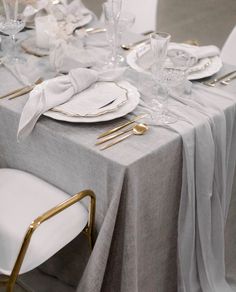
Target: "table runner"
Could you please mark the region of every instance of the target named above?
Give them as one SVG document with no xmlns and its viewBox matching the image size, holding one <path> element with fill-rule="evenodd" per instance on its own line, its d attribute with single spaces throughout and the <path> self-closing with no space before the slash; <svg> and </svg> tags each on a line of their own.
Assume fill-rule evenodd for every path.
<svg viewBox="0 0 236 292">
<path fill-rule="evenodd" d="M 1 130 L 0 135 L 0 165 L 20 168 L 34 173 L 57 185 L 68 192 L 78 191 L 78 187 L 91 187 L 97 192 L 98 202 L 97 227 L 100 231 L 96 245 L 77 291 L 156 291 L 157 287 L 162 291 L 176 291 L 176 258 L 176 223 L 181 180 L 181 145 L 179 136 L 164 129 L 156 128 L 151 129 L 145 138 L 135 137 L 125 142 L 117 148 L 102 153 L 95 149 L 93 145 L 96 137 L 99 132 L 109 127 L 112 123 L 97 125 L 70 125 L 42 118 L 36 127 L 35 131 L 27 141 L 21 144 L 16 145 L 16 131 L 22 107 L 25 101 L 24 97 L 10 102 L 1 100 L 0 113 Z M 229 123 L 234 105 L 226 98 L 222 98 L 224 94 L 219 93 L 219 100 Z M 5 89 L 9 88 L 17 82 L 1 68 L 0 73 L 4 75 L 6 81 L 4 85 Z M 99 170 L 92 168 L 93 163 L 100 166 Z M 217 91 L 213 91 L 213 96 L 218 95 Z M 226 203 L 225 214 L 228 207 Z"/>
</svg>

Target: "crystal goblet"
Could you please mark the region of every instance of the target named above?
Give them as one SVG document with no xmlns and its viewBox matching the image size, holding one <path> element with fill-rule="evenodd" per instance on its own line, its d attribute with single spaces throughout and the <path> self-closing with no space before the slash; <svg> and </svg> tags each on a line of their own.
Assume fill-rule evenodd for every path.
<svg viewBox="0 0 236 292">
<path fill-rule="evenodd" d="M 4 10 L 1 16 L 0 17 L 0 31 L 10 37 L 12 41 L 12 50 L 9 61 L 14 63 L 17 62 L 24 62 L 24 59 L 19 56 L 16 49 L 16 34 L 22 30 L 25 26 L 25 22 L 22 16 L 19 12 L 20 8 L 19 1 L 17 0 L 2 0 L 3 4 Z"/>
</svg>

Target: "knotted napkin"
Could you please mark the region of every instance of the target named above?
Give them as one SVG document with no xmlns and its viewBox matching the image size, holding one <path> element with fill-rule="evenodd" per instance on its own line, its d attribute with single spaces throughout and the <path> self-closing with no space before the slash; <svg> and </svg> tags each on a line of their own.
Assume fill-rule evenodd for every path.
<svg viewBox="0 0 236 292">
<path fill-rule="evenodd" d="M 189 56 L 190 59 L 189 66 L 193 66 L 196 65 L 199 60 L 205 58 L 212 57 L 216 56 L 220 54 L 220 52 L 219 48 L 213 45 L 203 46 L 197 46 L 181 43 L 170 43 L 169 47 L 168 48 L 168 56 L 170 57 L 177 52 L 181 52 L 181 51 L 185 53 Z"/>
<path fill-rule="evenodd" d="M 89 87 L 96 82 L 101 81 L 113 81 L 119 78 L 123 74 L 126 69 L 125 68 L 121 68 L 114 70 L 107 70 L 102 72 L 98 72 L 94 70 L 82 68 L 76 68 L 78 69 L 71 70 L 68 75 L 64 76 L 60 76 L 46 81 L 36 86 L 31 92 L 29 98 L 24 107 L 21 116 L 18 129 L 17 137 L 18 141 L 26 137 L 30 134 L 39 118 L 43 113 L 56 106 L 64 103 L 71 99 L 73 95 L 81 92 Z"/>
<path fill-rule="evenodd" d="M 190 72 L 200 70 L 206 66 L 209 60 L 205 60 L 205 58 L 211 58 L 209 57 L 219 56 L 220 52 L 219 48 L 213 45 L 205 46 L 195 46 L 187 44 L 181 43 L 170 43 L 168 47 L 167 57 L 166 64 L 167 67 L 174 63 L 174 56 L 179 54 L 183 52 L 189 57 L 188 66 L 190 66 Z M 153 64 L 154 59 L 150 46 L 144 46 L 143 50 L 140 49 L 140 54 L 138 51 L 137 56 L 138 58 L 136 62 L 139 66 L 145 70 L 149 70 Z"/>
</svg>

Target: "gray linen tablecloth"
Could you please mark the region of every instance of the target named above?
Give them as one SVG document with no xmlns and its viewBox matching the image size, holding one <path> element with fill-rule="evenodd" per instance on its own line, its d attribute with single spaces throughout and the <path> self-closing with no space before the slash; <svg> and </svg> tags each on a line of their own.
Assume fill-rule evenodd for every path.
<svg viewBox="0 0 236 292">
<path fill-rule="evenodd" d="M 117 123 L 113 121 L 94 124 L 71 124 L 52 120 L 45 117 L 41 117 L 32 134 L 24 141 L 17 143 L 16 136 L 20 115 L 27 98 L 24 96 L 11 101 L 5 100 L 0 100 L 0 167 L 8 167 L 17 168 L 31 172 L 72 194 L 86 188 L 90 188 L 95 191 L 97 198 L 96 226 L 98 233 L 96 244 L 76 291 L 90 292 L 97 291 L 148 291 L 169 292 L 177 290 L 177 229 L 182 179 L 182 154 L 181 123 L 188 121 L 188 126 L 191 131 L 200 125 L 206 123 L 206 115 L 198 112 L 195 108 L 187 107 L 182 109 L 183 104 L 175 101 L 169 107 L 184 120 L 169 128 L 152 126 L 145 136 L 139 137 L 133 137 L 116 146 L 102 152 L 94 146 L 97 135 Z M 231 100 L 235 95 L 226 96 L 223 91 L 200 90 L 196 87 L 193 92 L 193 97 L 198 98 L 202 101 L 207 96 L 204 106 L 206 110 L 216 95 L 221 109 L 220 113 L 212 113 L 213 117 L 223 113 L 227 119 L 235 111 L 235 102 Z M 233 215 L 236 205 L 234 196 L 230 208 L 229 223 L 226 230 L 226 266 L 231 277 L 236 270 L 234 261 L 236 236 L 234 232 Z M 0 95 L 20 85 L 18 81 L 4 68 L 0 68 L 0 76 L 1 80 Z M 76 285 L 75 278 L 77 265 L 72 263 L 70 268 L 72 273 L 65 279 L 60 271 L 55 270 L 55 274 L 60 276 L 70 284 Z M 137 76 L 131 81 L 138 85 L 142 82 L 143 99 L 148 98 L 148 80 L 145 81 L 143 76 Z M 230 86 L 226 88 L 236 95 L 236 86 Z M 226 128 L 226 135 L 230 129 Z"/>
</svg>

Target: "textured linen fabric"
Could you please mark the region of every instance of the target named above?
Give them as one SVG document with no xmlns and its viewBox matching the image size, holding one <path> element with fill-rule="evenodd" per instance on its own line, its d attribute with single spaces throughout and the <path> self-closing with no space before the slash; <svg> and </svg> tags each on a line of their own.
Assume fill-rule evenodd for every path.
<svg viewBox="0 0 236 292">
<path fill-rule="evenodd" d="M 209 221 L 201 223 L 198 205 L 203 204 L 202 212 L 210 210 L 215 215 L 214 211 L 217 206 L 222 209 L 216 230 L 216 236 L 221 240 L 213 246 L 214 256 L 222 246 L 222 215 L 226 221 L 233 172 L 235 160 L 233 159 L 235 138 L 232 121 L 235 114 L 236 86 L 226 87 L 234 94 L 228 94 L 221 90 L 210 89 L 196 85 L 193 89 L 194 104 L 185 106 L 184 101 L 170 101 L 170 109 L 180 117 L 180 121 L 168 128 L 158 127 L 151 127 L 147 134 L 141 137 L 133 137 L 116 146 L 102 152 L 93 145 L 99 133 L 117 124 L 113 121 L 91 125 L 81 124 L 72 124 L 54 121 L 45 117 L 39 119 L 32 134 L 24 141 L 17 145 L 16 136 L 20 115 L 26 100 L 26 96 L 11 101 L 5 100 L 0 101 L 0 167 L 8 166 L 22 169 L 34 173 L 70 193 L 74 193 L 84 187 L 93 189 L 97 196 L 97 204 L 96 225 L 98 232 L 96 244 L 76 291 L 90 292 L 101 291 L 164 291 L 177 291 L 177 228 L 179 205 L 180 203 L 180 222 L 186 217 L 191 219 L 179 228 L 180 233 L 190 235 L 192 245 L 183 237 L 189 252 L 194 251 L 191 258 L 179 258 L 182 276 L 182 286 L 187 292 L 193 280 L 196 289 L 201 285 L 206 288 L 208 283 L 203 272 L 210 271 L 210 279 L 217 279 L 225 285 L 222 251 L 217 256 L 216 275 L 212 269 L 212 258 L 202 252 L 201 248 L 193 249 L 196 238 L 201 238 L 205 247 L 209 247 L 205 241 L 210 237 L 203 238 L 201 228 L 205 223 L 210 230 Z M 4 92 L 19 84 L 4 68 L 0 68 L 0 76 L 6 80 L 0 90 Z M 197 159 L 199 153 L 196 149 L 201 150 L 202 144 L 206 149 L 205 158 L 214 157 L 214 163 L 208 165 L 204 159 Z M 135 75 L 133 81 L 139 87 L 146 87 L 144 78 L 139 78 Z M 214 193 L 208 194 L 210 188 L 208 178 L 214 176 Z M 219 138 L 225 138 L 219 134 L 226 130 L 225 148 L 221 148 L 219 142 L 223 143 Z M 188 187 L 192 191 L 188 193 L 196 200 L 186 201 L 184 195 Z M 205 166 L 204 172 L 194 176 L 192 170 Z M 217 143 L 213 152 L 206 148 L 208 143 Z M 207 262 L 199 281 L 199 267 Z M 76 275 L 76 266 L 71 264 L 71 275 Z M 73 278 L 67 277 L 66 282 L 76 285 Z M 203 178 L 206 183 L 199 188 L 195 188 Z M 148 98 L 148 93 L 144 89 L 143 101 Z M 217 195 L 217 190 L 223 187 L 224 191 Z M 210 208 L 209 203 L 210 198 L 215 199 Z M 203 213 L 202 219 L 209 218 L 208 214 Z M 193 235 L 195 226 L 199 236 Z M 217 160 L 214 155 L 221 149 Z M 221 164 L 225 170 L 221 177 Z M 187 202 L 192 207 L 185 210 Z M 207 140 L 201 140 L 202 134 Z M 208 196 L 199 195 L 206 192 Z M 182 177 L 182 166 L 185 171 Z M 184 149 L 182 165 L 182 149 Z M 189 268 L 189 259 L 192 269 Z M 204 177 L 208 169 L 209 173 Z M 182 185 L 182 195 L 180 199 Z"/>
</svg>

